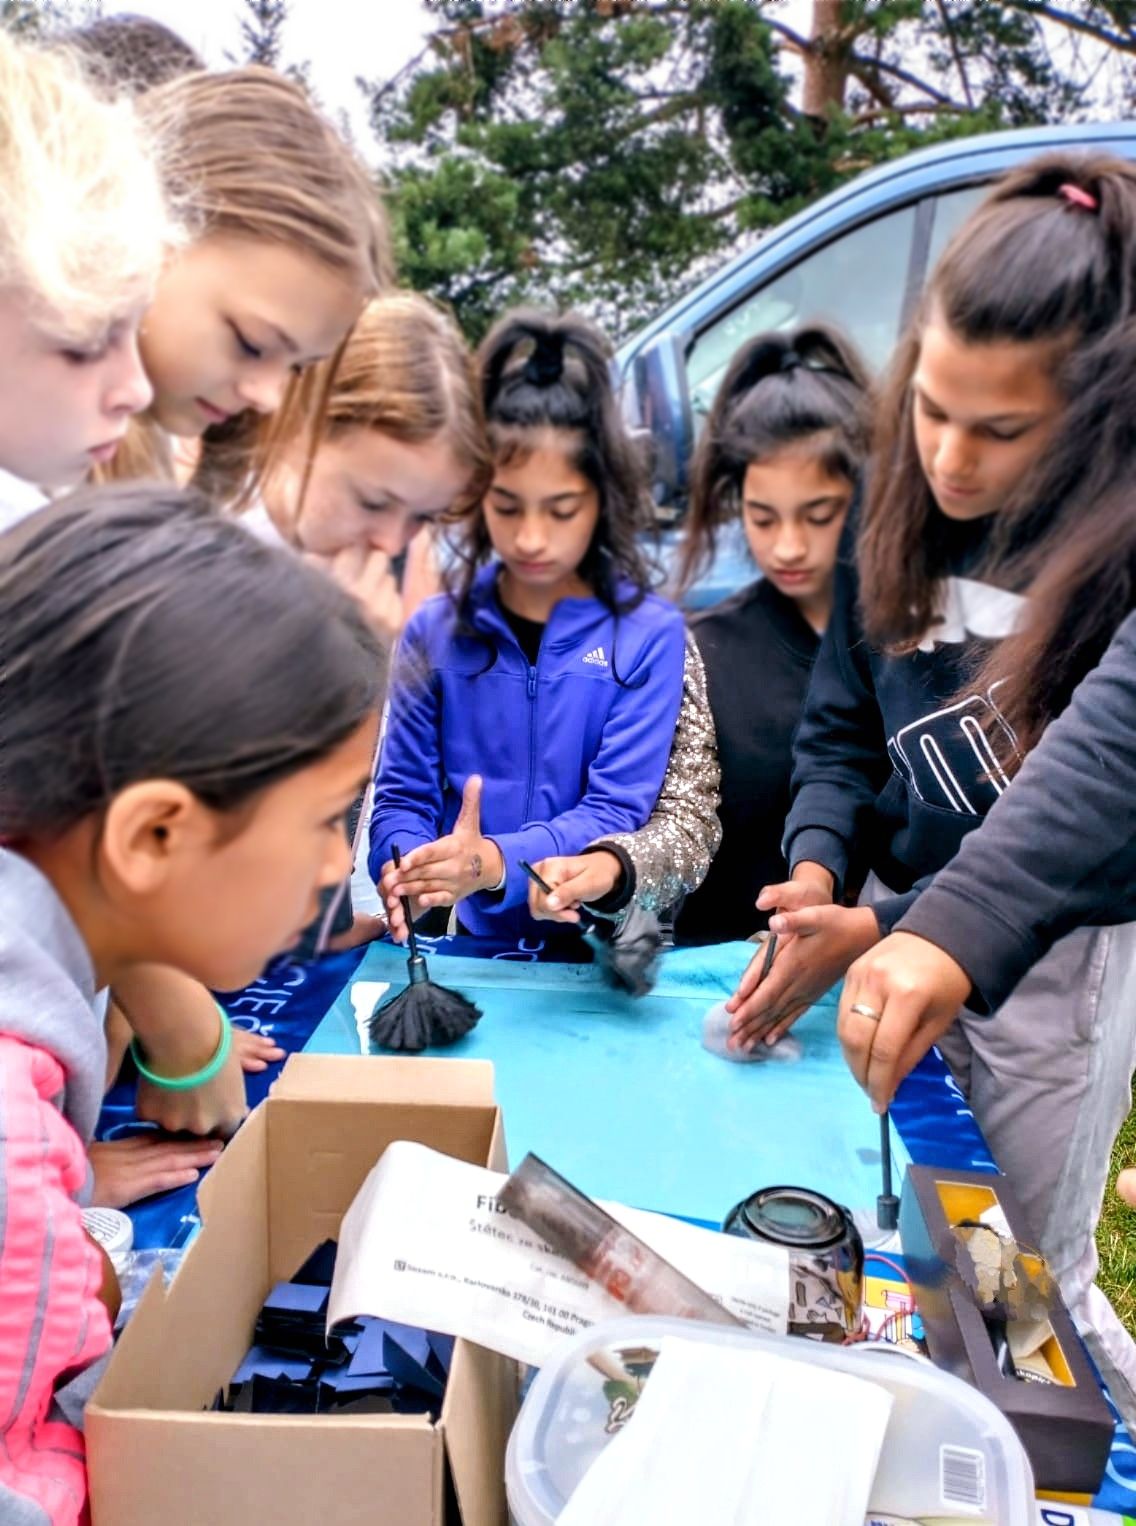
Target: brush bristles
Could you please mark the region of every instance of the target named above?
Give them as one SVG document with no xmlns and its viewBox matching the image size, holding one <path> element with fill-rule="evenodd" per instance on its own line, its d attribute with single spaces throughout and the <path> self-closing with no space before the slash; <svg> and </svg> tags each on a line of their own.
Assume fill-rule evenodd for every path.
<svg viewBox="0 0 1136 1526">
<path fill-rule="evenodd" d="M 387 997 L 376 1009 L 368 1025 L 370 1039 L 378 1047 L 398 1052 L 417 1053 L 429 1047 L 455 1043 L 475 1026 L 482 1014 L 477 1006 L 459 993 L 427 981 L 410 985 L 392 997 Z"/>
</svg>

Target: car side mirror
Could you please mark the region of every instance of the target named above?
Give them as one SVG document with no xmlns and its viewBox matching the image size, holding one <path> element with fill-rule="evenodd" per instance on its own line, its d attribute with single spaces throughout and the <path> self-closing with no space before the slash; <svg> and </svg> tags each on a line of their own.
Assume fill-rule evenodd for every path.
<svg viewBox="0 0 1136 1526">
<path fill-rule="evenodd" d="M 678 517 L 685 505 L 694 440 L 693 415 L 687 382 L 684 344 L 680 333 L 667 331 L 657 337 L 634 358 L 633 371 L 641 425 L 650 436 L 650 482 L 655 502 L 666 518 Z"/>
</svg>

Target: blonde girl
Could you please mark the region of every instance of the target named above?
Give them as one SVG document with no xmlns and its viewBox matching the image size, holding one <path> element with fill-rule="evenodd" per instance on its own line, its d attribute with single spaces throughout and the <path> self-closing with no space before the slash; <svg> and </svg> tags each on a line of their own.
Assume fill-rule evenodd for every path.
<svg viewBox="0 0 1136 1526">
<path fill-rule="evenodd" d="M 359 601 L 376 631 L 389 645 L 423 598 L 438 590 L 430 528 L 443 518 L 468 513 L 481 498 L 491 474 L 491 457 L 471 355 L 454 323 L 440 308 L 413 292 L 396 292 L 373 300 L 365 308 L 340 355 L 306 376 L 278 422 L 268 425 L 285 443 L 276 466 L 265 478 L 261 499 L 245 519 L 256 534 L 283 541 L 316 561 Z M 302 948 L 305 953 L 364 942 L 386 931 L 385 919 L 355 912 L 345 886 L 331 898 Z"/>
<path fill-rule="evenodd" d="M 151 393 L 138 353 L 138 325 L 153 292 L 173 233 L 158 165 L 159 138 L 142 133 L 130 105 L 97 99 L 68 54 L 27 46 L 0 30 L 0 488 L 0 528 L 40 500 L 42 490 L 72 485 L 115 455 L 132 415 L 149 404 Z"/>
<path fill-rule="evenodd" d="M 334 576 L 360 598 L 380 633 L 391 641 L 428 588 L 431 537 L 419 534 L 445 517 L 462 514 L 480 499 L 489 478 L 491 459 L 470 354 L 455 324 L 440 308 L 413 292 L 396 292 L 372 300 L 363 311 L 337 361 L 316 369 L 307 377 L 275 430 L 285 443 L 278 466 L 265 478 L 260 505 L 248 514 L 249 524 L 320 560 Z"/>
<path fill-rule="evenodd" d="M 172 473 L 171 437 L 201 441 L 200 479 L 223 499 L 248 484 L 258 417 L 277 411 L 294 376 L 336 353 L 367 299 L 387 282 L 389 271 L 387 236 L 376 187 L 352 150 L 318 113 L 301 87 L 268 69 L 253 67 L 222 73 L 185 75 L 142 95 L 137 104 L 148 129 L 170 144 L 164 169 L 169 193 L 183 206 L 191 237 L 164 269 L 141 331 L 141 354 L 154 395 L 140 428 L 114 464 L 114 477 Z"/>
</svg>

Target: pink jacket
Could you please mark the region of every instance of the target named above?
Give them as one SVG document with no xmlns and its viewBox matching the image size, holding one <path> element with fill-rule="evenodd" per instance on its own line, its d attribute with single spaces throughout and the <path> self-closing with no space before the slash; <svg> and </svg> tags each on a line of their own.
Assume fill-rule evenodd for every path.
<svg viewBox="0 0 1136 1526">
<path fill-rule="evenodd" d="M 0 1521 L 5 1526 L 72 1526 L 87 1519 L 87 1482 L 80 1410 L 98 1372 L 91 1369 L 111 1347 L 110 1320 L 100 1299 L 103 1259 L 82 1228 L 81 1211 L 89 1174 L 86 1145 L 94 1126 L 105 1076 L 106 1052 L 89 956 L 70 917 L 43 876 L 20 856 L 0 847 Z"/>
<path fill-rule="evenodd" d="M 85 1519 L 87 1490 L 83 1434 L 61 1418 L 53 1418 L 53 1396 L 62 1376 L 86 1367 L 108 1351 L 112 1338 L 108 1313 L 98 1297 L 102 1274 L 101 1257 L 83 1230 L 76 1196 L 86 1181 L 88 1166 L 84 1144 L 51 1100 L 62 1092 L 64 1076 L 60 1062 L 48 1052 L 0 1035 L 0 1159 L 7 1210 L 0 1252 L 0 1520 L 16 1520 L 24 1499 L 54 1526 L 67 1526 Z"/>
</svg>

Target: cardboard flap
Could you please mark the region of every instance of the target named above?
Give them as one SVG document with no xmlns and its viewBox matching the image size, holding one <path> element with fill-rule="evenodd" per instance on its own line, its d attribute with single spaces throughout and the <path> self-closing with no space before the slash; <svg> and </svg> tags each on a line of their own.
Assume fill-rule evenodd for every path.
<svg viewBox="0 0 1136 1526">
<path fill-rule="evenodd" d="M 145 1401 L 149 1396 L 149 1389 L 142 1389 L 143 1398 L 139 1399 L 139 1386 L 130 1368 L 131 1354 L 137 1354 L 142 1365 L 144 1376 L 149 1374 L 148 1352 L 163 1349 L 166 1293 L 163 1272 L 156 1266 L 132 1314 L 112 1351 L 115 1360 L 109 1362 L 87 1405 L 87 1414 L 110 1409 L 128 1408 Z M 119 1350 L 128 1354 L 119 1358 Z"/>
<path fill-rule="evenodd" d="M 462 1526 L 500 1526 L 507 1514 L 503 1461 L 511 1429 L 517 1413 L 517 1368 L 513 1363 L 465 1340 L 457 1341 L 440 1422 L 450 1470 L 457 1498 Z"/>
<path fill-rule="evenodd" d="M 490 1106 L 494 1104 L 494 1069 L 490 1061 L 399 1057 L 292 1054 L 270 1092 L 271 1098 L 392 1104 Z"/>
</svg>

